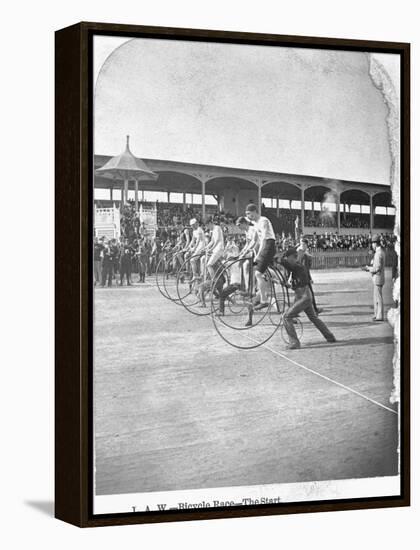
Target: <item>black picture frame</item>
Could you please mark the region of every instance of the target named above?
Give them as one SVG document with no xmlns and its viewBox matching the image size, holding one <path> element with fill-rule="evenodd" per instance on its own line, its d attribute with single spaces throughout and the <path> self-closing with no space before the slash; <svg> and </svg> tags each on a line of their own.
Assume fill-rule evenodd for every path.
<svg viewBox="0 0 420 550">
<path fill-rule="evenodd" d="M 55 367 L 55 517 L 80 527 L 238 517 L 406 506 L 410 505 L 410 44 L 403 43 L 235 32 L 82 22 L 55 32 L 55 119 L 56 243 L 55 294 L 56 298 Z M 92 515 L 93 474 L 92 461 L 92 284 L 91 246 L 93 193 L 92 104 L 92 35 L 105 35 L 246 44 L 390 53 L 401 56 L 401 283 L 401 294 L 401 494 L 395 497 L 367 498 L 194 510 L 100 515 Z"/>
</svg>

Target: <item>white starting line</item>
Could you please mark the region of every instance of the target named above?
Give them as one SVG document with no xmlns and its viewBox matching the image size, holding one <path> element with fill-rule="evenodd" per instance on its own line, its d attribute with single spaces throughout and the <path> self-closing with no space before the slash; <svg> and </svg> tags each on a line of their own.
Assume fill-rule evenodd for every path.
<svg viewBox="0 0 420 550">
<path fill-rule="evenodd" d="M 364 399 L 369 402 L 394 414 L 398 415 L 398 411 L 395 410 L 357 391 L 352 388 L 316 371 L 299 363 L 296 361 L 272 348 L 266 344 L 262 344 L 261 347 L 263 347 L 269 351 L 288 361 L 296 366 L 333 384 Z M 259 343 L 252 338 L 246 335 L 247 338 L 256 343 Z"/>
<path fill-rule="evenodd" d="M 365 395 L 350 387 L 335 380 L 312 369 L 301 364 L 287 356 L 282 353 L 275 350 L 265 343 L 260 346 L 264 348 L 276 355 L 288 361 L 294 365 L 339 387 L 385 410 L 394 414 L 398 415 L 398 411 L 395 410 Z M 258 341 L 254 339 L 247 335 L 243 334 L 249 340 L 258 344 Z M 204 316 L 204 318 L 208 318 L 208 316 Z"/>
</svg>

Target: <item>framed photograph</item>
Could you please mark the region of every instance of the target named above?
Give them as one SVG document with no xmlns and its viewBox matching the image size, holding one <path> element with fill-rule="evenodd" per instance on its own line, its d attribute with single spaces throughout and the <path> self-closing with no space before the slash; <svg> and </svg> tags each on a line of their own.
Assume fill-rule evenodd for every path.
<svg viewBox="0 0 420 550">
<path fill-rule="evenodd" d="M 410 395 L 409 391 L 410 247 L 410 44 L 81 22 L 56 32 L 56 517 L 80 527 L 400 506 L 410 504 Z"/>
</svg>

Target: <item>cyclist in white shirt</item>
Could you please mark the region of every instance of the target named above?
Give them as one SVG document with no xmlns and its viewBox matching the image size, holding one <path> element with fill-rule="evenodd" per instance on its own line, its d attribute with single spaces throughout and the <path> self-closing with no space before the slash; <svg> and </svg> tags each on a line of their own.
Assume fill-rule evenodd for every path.
<svg viewBox="0 0 420 550">
<path fill-rule="evenodd" d="M 260 215 L 256 205 L 252 203 L 246 207 L 246 217 L 254 223 L 259 242 L 258 252 L 254 260 L 255 268 L 255 273 L 258 285 L 258 292 L 257 299 L 259 302 L 254 309 L 258 310 L 269 306 L 267 294 L 268 285 L 263 276 L 267 268 L 273 260 L 276 252 L 275 247 L 275 234 L 271 223 L 269 219 Z"/>
<path fill-rule="evenodd" d="M 241 251 L 240 258 L 246 258 L 251 252 L 256 255 L 258 248 L 258 235 L 255 227 L 246 217 L 242 216 L 237 219 L 236 224 L 240 230 L 245 232 L 246 236 L 246 243 L 244 247 Z M 245 285 L 245 291 L 248 292 L 249 290 L 249 285 L 250 259 L 245 259 L 242 265 L 242 267 Z"/>
<path fill-rule="evenodd" d="M 222 259 L 224 252 L 224 237 L 222 229 L 215 221 L 213 218 L 210 218 L 208 222 L 208 228 L 211 232 L 211 239 L 209 243 L 206 248 L 206 250 L 209 255 L 207 262 L 207 267 L 210 277 L 213 278 L 215 274 L 215 265 Z"/>
<path fill-rule="evenodd" d="M 240 254 L 241 257 L 245 257 L 248 253 L 252 251 L 256 252 L 258 248 L 258 236 L 255 227 L 246 217 L 242 216 L 237 219 L 236 224 L 241 231 L 245 232 L 246 238 L 246 243 Z"/>
<path fill-rule="evenodd" d="M 195 218 L 190 219 L 190 225 L 193 230 L 193 235 L 190 243 L 187 250 L 189 256 L 191 257 L 196 256 L 204 251 L 206 246 L 205 235 L 203 229 Z M 199 271 L 200 259 L 195 257 L 191 263 L 193 274 L 193 279 L 199 278 Z"/>
</svg>

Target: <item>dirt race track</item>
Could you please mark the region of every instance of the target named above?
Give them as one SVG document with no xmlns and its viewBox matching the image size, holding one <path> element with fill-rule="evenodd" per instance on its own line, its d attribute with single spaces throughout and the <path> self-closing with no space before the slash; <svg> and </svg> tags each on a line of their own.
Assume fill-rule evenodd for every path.
<svg viewBox="0 0 420 550">
<path fill-rule="evenodd" d="M 287 352 L 278 331 L 265 347 L 246 351 L 234 349 L 219 337 L 208 317 L 197 317 L 161 296 L 151 276 L 146 284 L 129 287 L 97 288 L 95 292 L 94 410 L 95 420 L 96 488 L 97 495 L 110 494 L 383 476 L 397 474 L 398 417 L 389 401 L 392 385 L 393 333 L 388 323 L 372 323 L 372 287 L 369 275 L 358 270 L 314 271 L 315 289 L 319 305 L 324 309 L 321 317 L 338 338 L 337 344 L 328 344 L 304 316 L 303 349 Z M 390 272 L 384 292 L 386 309 L 391 305 Z"/>
</svg>

